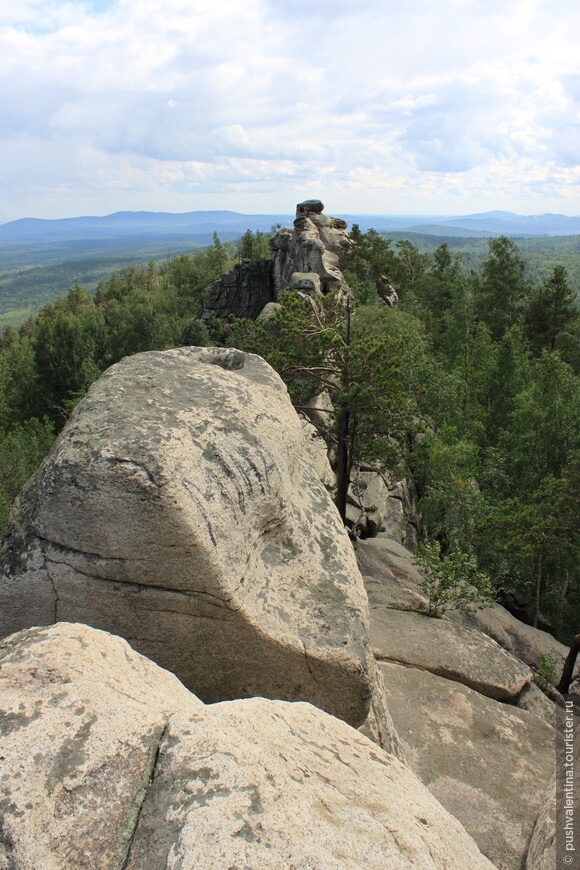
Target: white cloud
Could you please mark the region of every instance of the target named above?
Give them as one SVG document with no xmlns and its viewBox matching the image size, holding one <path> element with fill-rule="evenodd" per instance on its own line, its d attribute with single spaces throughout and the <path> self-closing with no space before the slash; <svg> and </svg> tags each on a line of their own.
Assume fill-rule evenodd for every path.
<svg viewBox="0 0 580 870">
<path fill-rule="evenodd" d="M 578 187 L 580 104 L 580 59 L 576 47 L 580 10 L 574 0 L 425 0 L 361 0 L 356 10 L 350 0 L 294 0 L 290 5 L 271 0 L 101 0 L 23 0 L 0 13 L 0 161 L 5 203 L 1 221 L 31 213 L 48 216 L 69 214 L 73 203 L 84 203 L 83 212 L 136 208 L 229 207 L 244 210 L 289 210 L 296 193 L 319 191 L 335 211 L 446 211 L 463 195 L 469 211 L 479 196 L 494 206 L 540 211 L 559 201 L 561 210 L 579 213 Z"/>
</svg>

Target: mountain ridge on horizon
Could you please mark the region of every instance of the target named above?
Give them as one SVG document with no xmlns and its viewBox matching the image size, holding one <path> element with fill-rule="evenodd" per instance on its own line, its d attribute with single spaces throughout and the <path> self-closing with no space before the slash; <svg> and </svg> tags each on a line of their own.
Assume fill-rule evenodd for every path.
<svg viewBox="0 0 580 870">
<path fill-rule="evenodd" d="M 120 234 L 128 235 L 134 232 L 156 234 L 171 232 L 185 235 L 217 231 L 242 233 L 249 229 L 267 231 L 275 224 L 290 225 L 293 220 L 292 214 L 247 214 L 230 210 L 199 210 L 180 213 L 124 210 L 101 216 L 87 215 L 69 218 L 42 218 L 26 217 L 0 224 L 0 242 L 23 243 L 27 242 L 60 241 L 69 239 L 106 238 Z M 490 235 L 580 235 L 580 217 L 549 213 L 538 215 L 525 215 L 499 210 L 492 211 L 462 215 L 338 214 L 351 225 L 356 222 L 363 231 L 373 228 L 379 232 L 401 230 L 429 233 L 428 225 L 436 225 L 438 234 L 447 226 L 456 233 L 462 229 Z"/>
</svg>

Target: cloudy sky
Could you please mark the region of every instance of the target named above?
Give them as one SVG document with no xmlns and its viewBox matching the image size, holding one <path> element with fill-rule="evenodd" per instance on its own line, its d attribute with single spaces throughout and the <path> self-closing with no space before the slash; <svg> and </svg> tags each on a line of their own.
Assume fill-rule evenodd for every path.
<svg viewBox="0 0 580 870">
<path fill-rule="evenodd" d="M 551 211 L 580 215 L 580 2 L 569 0 L 357 0 L 217 0 L 0 0 L 0 222 L 26 216 L 60 217 L 127 210 L 180 211 L 217 208 L 248 212 L 292 212 L 295 201 L 314 196 L 324 199 L 329 213 L 462 214 L 499 208 L 529 214 Z"/>
</svg>

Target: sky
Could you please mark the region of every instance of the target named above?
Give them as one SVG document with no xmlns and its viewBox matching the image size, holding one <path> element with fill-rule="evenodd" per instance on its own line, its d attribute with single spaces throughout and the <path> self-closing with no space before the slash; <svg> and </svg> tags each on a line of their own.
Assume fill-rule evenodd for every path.
<svg viewBox="0 0 580 870">
<path fill-rule="evenodd" d="M 27 216 L 53 218 L 131 210 L 182 212 L 220 208 L 249 213 L 291 213 L 297 201 L 322 198 L 329 214 L 460 214 L 499 209 L 534 215 L 547 212 L 580 215 L 580 3 L 576 0 L 338 0 L 6 0 L 0 0 L 0 223 Z"/>
</svg>

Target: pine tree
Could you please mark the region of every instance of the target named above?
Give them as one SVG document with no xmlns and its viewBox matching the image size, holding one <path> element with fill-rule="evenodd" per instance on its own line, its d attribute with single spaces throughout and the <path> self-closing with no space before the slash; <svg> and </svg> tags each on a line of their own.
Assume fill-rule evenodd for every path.
<svg viewBox="0 0 580 870">
<path fill-rule="evenodd" d="M 531 293 L 532 286 L 525 276 L 525 263 L 519 253 L 519 249 L 515 242 L 504 236 L 488 240 L 489 253 L 483 265 L 481 278 L 476 285 L 476 301 L 479 317 L 487 324 L 493 338 L 498 341 L 509 327 L 520 321 L 524 306 Z"/>
<path fill-rule="evenodd" d="M 525 334 L 534 352 L 539 353 L 544 349 L 552 351 L 558 347 L 559 339 L 563 334 L 578 318 L 578 310 L 574 307 L 575 299 L 575 294 L 569 285 L 567 279 L 567 272 L 564 266 L 555 266 L 551 276 L 537 291 L 531 299 L 525 312 L 524 323 Z"/>
</svg>

